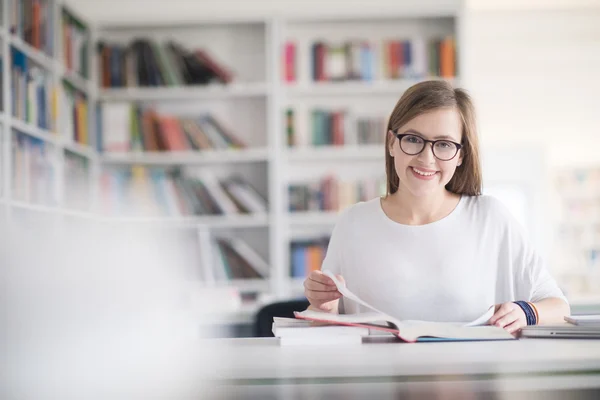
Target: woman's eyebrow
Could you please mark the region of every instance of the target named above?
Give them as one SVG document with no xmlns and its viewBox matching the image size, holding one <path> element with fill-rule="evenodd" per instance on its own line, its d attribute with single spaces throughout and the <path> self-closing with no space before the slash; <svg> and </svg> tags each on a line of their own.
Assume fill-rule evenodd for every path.
<svg viewBox="0 0 600 400">
<path fill-rule="evenodd" d="M 457 140 L 453 137 L 449 135 L 439 135 L 435 137 L 434 136 L 433 140 L 450 140 L 455 141 Z M 427 138 L 427 136 L 418 131 L 413 129 L 410 129 L 405 132 L 406 133 L 413 133 L 420 136 L 424 138 Z"/>
</svg>

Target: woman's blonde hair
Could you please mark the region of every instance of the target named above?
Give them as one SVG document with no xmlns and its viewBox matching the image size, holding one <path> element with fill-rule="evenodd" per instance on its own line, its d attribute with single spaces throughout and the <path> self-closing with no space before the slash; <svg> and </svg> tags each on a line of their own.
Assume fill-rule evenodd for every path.
<svg viewBox="0 0 600 400">
<path fill-rule="evenodd" d="M 432 80 L 416 84 L 406 90 L 395 106 L 389 119 L 386 135 L 385 146 L 385 154 L 388 195 L 397 192 L 399 185 L 399 178 L 396 172 L 393 158 L 389 152 L 391 141 L 396 140 L 395 136 L 390 134 L 389 131 L 395 131 L 414 118 L 422 114 L 441 108 L 453 107 L 459 112 L 462 122 L 462 146 L 461 150 L 463 158 L 462 163 L 456 170 L 450 182 L 446 185 L 446 189 L 453 193 L 475 196 L 481 194 L 482 182 L 479 147 L 474 106 L 469 95 L 464 90 L 452 87 L 448 82 L 441 80 Z"/>
</svg>

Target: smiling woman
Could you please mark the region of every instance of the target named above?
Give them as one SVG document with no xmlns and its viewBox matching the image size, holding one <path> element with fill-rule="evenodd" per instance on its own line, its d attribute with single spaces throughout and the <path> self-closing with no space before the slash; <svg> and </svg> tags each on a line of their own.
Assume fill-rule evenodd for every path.
<svg viewBox="0 0 600 400">
<path fill-rule="evenodd" d="M 399 319 L 463 322 L 473 320 L 494 304 L 496 312 L 489 322 L 514 332 L 526 325 L 561 322 L 569 312 L 568 302 L 546 269 L 544 263 L 526 239 L 520 225 L 500 202 L 492 197 L 481 195 L 482 181 L 474 105 L 467 93 L 443 81 L 426 81 L 409 88 L 399 100 L 390 116 L 386 134 L 386 158 L 387 196 L 354 205 L 343 213 L 333 232 L 322 268 L 338 275 L 345 280 L 349 289 L 380 310 Z M 305 293 L 313 309 L 332 312 L 353 313 L 362 311 L 358 305 L 342 298 L 331 280 L 320 271 L 314 271 L 305 282 Z"/>
</svg>

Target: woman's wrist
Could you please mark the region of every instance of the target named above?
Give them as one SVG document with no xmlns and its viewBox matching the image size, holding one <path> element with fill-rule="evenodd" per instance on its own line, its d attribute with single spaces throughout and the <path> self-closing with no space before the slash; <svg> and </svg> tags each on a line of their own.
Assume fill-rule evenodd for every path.
<svg viewBox="0 0 600 400">
<path fill-rule="evenodd" d="M 526 317 L 527 325 L 536 325 L 538 321 L 537 313 L 536 313 L 535 309 L 531 304 L 531 303 L 524 301 L 515 301 L 514 303 L 518 305 L 523 311 L 524 312 Z"/>
</svg>

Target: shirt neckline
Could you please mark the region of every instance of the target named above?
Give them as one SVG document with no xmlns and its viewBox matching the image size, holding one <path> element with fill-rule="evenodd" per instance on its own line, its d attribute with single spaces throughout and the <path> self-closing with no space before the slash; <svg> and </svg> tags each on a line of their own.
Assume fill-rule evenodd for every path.
<svg viewBox="0 0 600 400">
<path fill-rule="evenodd" d="M 391 219 L 385 212 L 383 209 L 382 204 L 383 197 L 379 197 L 377 200 L 377 207 L 379 215 L 385 220 L 387 224 L 397 227 L 408 229 L 423 229 L 431 227 L 438 226 L 452 220 L 460 211 L 462 209 L 465 202 L 465 195 L 461 195 L 459 201 L 453 210 L 447 215 L 440 219 L 426 224 L 418 225 L 411 225 L 400 223 Z"/>
</svg>

